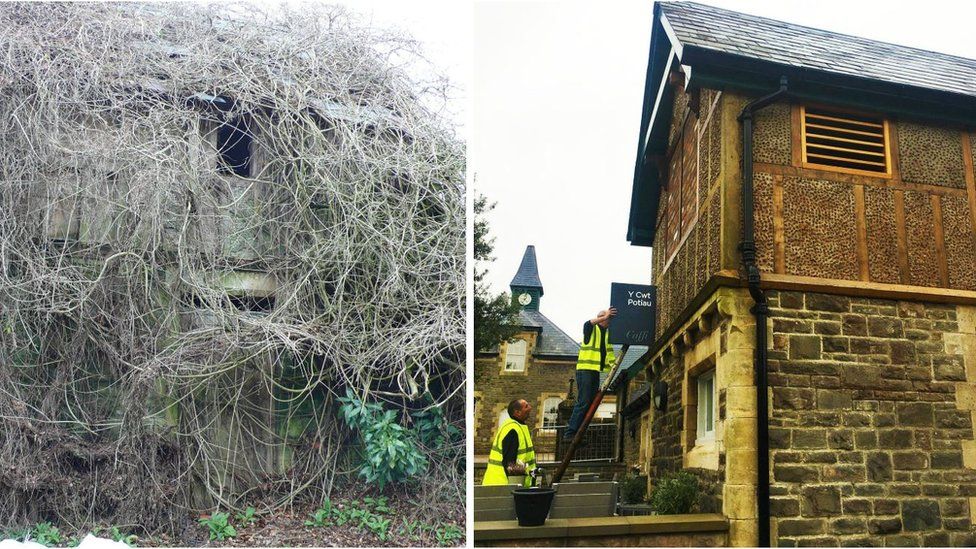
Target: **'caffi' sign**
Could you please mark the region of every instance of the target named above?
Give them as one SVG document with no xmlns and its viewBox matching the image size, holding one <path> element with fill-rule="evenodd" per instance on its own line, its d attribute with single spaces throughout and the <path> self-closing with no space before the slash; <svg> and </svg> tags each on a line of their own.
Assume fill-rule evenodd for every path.
<svg viewBox="0 0 976 549">
<path fill-rule="evenodd" d="M 612 283 L 610 305 L 617 309 L 617 315 L 611 320 L 610 329 L 610 342 L 616 344 L 639 345 L 648 346 L 653 342 L 655 327 L 656 290 L 654 286 L 634 284 Z"/>
</svg>

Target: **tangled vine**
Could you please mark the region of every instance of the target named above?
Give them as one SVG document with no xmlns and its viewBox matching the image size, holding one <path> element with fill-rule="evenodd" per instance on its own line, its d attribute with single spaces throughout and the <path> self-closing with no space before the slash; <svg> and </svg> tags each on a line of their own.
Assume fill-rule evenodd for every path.
<svg viewBox="0 0 976 549">
<path fill-rule="evenodd" d="M 249 6 L 93 3 L 10 3 L 0 6 L 0 525 L 53 520 L 76 527 L 97 521 L 144 526 L 147 531 L 176 530 L 191 511 L 238 507 L 260 499 L 271 509 L 327 496 L 340 472 L 352 470 L 343 457 L 348 435 L 335 415 L 335 397 L 350 390 L 360 398 L 411 411 L 438 406 L 446 418 L 463 427 L 464 345 L 464 149 L 445 113 L 452 89 L 426 65 L 416 42 L 397 33 L 372 28 L 341 8 L 303 5 L 300 14 L 264 14 Z M 424 489 L 450 492 L 428 500 L 464 502 L 462 452 L 450 452 L 456 463 L 434 464 Z M 445 452 L 429 449 L 429 460 L 444 459 Z"/>
</svg>

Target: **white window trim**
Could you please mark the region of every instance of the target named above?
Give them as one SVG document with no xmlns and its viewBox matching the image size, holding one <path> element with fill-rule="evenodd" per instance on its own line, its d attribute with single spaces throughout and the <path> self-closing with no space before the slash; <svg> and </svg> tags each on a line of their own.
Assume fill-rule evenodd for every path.
<svg viewBox="0 0 976 549">
<path fill-rule="evenodd" d="M 555 427 L 558 425 L 558 406 L 565 398 L 558 395 L 543 395 L 543 399 L 541 403 L 541 413 L 539 414 L 541 419 L 540 429 L 540 433 L 554 434 L 556 431 Z M 547 410 L 545 405 L 548 400 L 557 400 L 556 407 L 556 411 L 551 425 L 547 427 L 545 422 Z"/>
<path fill-rule="evenodd" d="M 594 414 L 593 419 L 612 419 L 616 417 L 616 402 L 611 401 L 609 402 L 601 402 Z"/>
<path fill-rule="evenodd" d="M 715 370 L 712 370 L 697 377 L 696 382 L 696 388 L 698 397 L 696 414 L 697 418 L 696 441 L 696 445 L 701 445 L 711 443 L 715 441 L 716 413 L 716 403 Z M 706 405 L 711 403 L 711 430 L 706 430 Z M 711 395 L 706 395 L 705 382 L 711 380 Z"/>
<path fill-rule="evenodd" d="M 504 423 L 510 419 L 512 419 L 508 413 L 507 406 L 502 408 L 502 409 L 497 415 L 497 423 L 496 428 L 501 427 Z"/>
<path fill-rule="evenodd" d="M 503 367 L 503 371 L 507 373 L 522 373 L 526 371 L 528 348 L 528 343 L 522 339 L 518 339 L 514 341 L 506 344 L 506 352 L 505 361 Z M 522 353 L 513 353 L 513 347 L 517 347 L 521 348 Z M 511 363 L 509 358 L 520 358 L 521 360 L 517 362 Z M 509 368 L 510 363 L 519 367 Z"/>
</svg>

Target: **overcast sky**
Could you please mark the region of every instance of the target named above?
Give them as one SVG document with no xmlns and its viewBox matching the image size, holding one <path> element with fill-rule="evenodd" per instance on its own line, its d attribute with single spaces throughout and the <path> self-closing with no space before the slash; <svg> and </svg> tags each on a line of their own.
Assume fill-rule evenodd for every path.
<svg viewBox="0 0 976 549">
<path fill-rule="evenodd" d="M 473 2 L 464 0 L 333 0 L 327 3 L 344 4 L 378 27 L 400 29 L 407 33 L 422 44 L 424 54 L 440 75 L 446 75 L 454 85 L 450 115 L 457 125 L 462 139 L 466 139 L 470 133 L 468 129 L 473 49 Z M 302 5 L 296 2 L 292 7 Z"/>
<path fill-rule="evenodd" d="M 480 1 L 474 5 L 474 71 L 469 166 L 477 176 L 476 189 L 498 204 L 490 217 L 496 260 L 490 267 L 489 281 L 496 291 L 506 291 L 527 244 L 535 244 L 545 296 L 541 300 L 541 311 L 579 341 L 582 323 L 608 304 L 610 282 L 650 283 L 651 248 L 631 247 L 625 240 L 651 26 L 652 2 L 631 0 L 610 2 L 542 2 Z M 921 2 L 823 1 L 819 2 L 705 0 L 700 2 L 819 28 L 976 59 L 972 26 L 976 10 L 970 3 L 935 1 Z"/>
</svg>

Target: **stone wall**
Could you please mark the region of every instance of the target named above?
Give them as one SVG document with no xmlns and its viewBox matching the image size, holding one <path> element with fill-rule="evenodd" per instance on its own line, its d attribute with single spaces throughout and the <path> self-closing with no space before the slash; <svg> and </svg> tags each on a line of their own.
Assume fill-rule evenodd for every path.
<svg viewBox="0 0 976 549">
<path fill-rule="evenodd" d="M 540 360 L 533 356 L 536 338 L 535 332 L 524 332 L 517 337 L 528 340 L 527 360 L 525 372 L 503 372 L 504 344 L 501 353 L 476 358 L 475 363 L 474 385 L 476 405 L 474 422 L 475 430 L 475 455 L 487 455 L 498 424 L 499 413 L 515 398 L 525 398 L 534 408 L 527 423 L 533 431 L 542 427 L 542 401 L 551 396 L 566 397 L 570 380 L 575 378 L 576 356 L 560 360 Z"/>
<path fill-rule="evenodd" d="M 648 460 L 646 470 L 652 484 L 667 474 L 683 470 L 694 474 L 699 478 L 700 496 L 699 511 L 723 513 L 730 521 L 729 545 L 750 546 L 757 544 L 756 515 L 756 397 L 752 361 L 754 345 L 754 321 L 750 313 L 748 293 L 743 289 L 719 288 L 679 327 L 674 335 L 651 360 L 655 380 L 665 381 L 668 387 L 667 405 L 664 412 L 651 409 L 649 447 L 643 450 Z M 697 386 L 696 377 L 714 368 L 717 405 L 715 440 L 711 443 L 699 444 L 696 440 Z"/>
<path fill-rule="evenodd" d="M 770 439 L 771 450 L 773 537 L 779 546 L 844 545 L 935 545 L 976 546 L 976 459 L 972 411 L 976 403 L 965 400 L 976 380 L 976 315 L 971 308 L 948 305 L 856 298 L 815 293 L 769 292 L 771 308 L 770 380 L 772 400 Z"/>
<path fill-rule="evenodd" d="M 643 428 L 643 423 L 640 415 L 636 415 L 628 418 L 624 418 L 622 422 L 623 434 L 623 463 L 628 467 L 641 467 L 640 452 L 640 445 Z"/>
<path fill-rule="evenodd" d="M 724 516 L 713 514 L 696 514 L 690 515 L 593 517 L 589 518 L 548 519 L 544 525 L 530 528 L 518 527 L 516 520 L 474 522 L 474 546 L 486 546 L 519 547 L 723 547 L 727 545 L 729 525 Z"/>
</svg>

